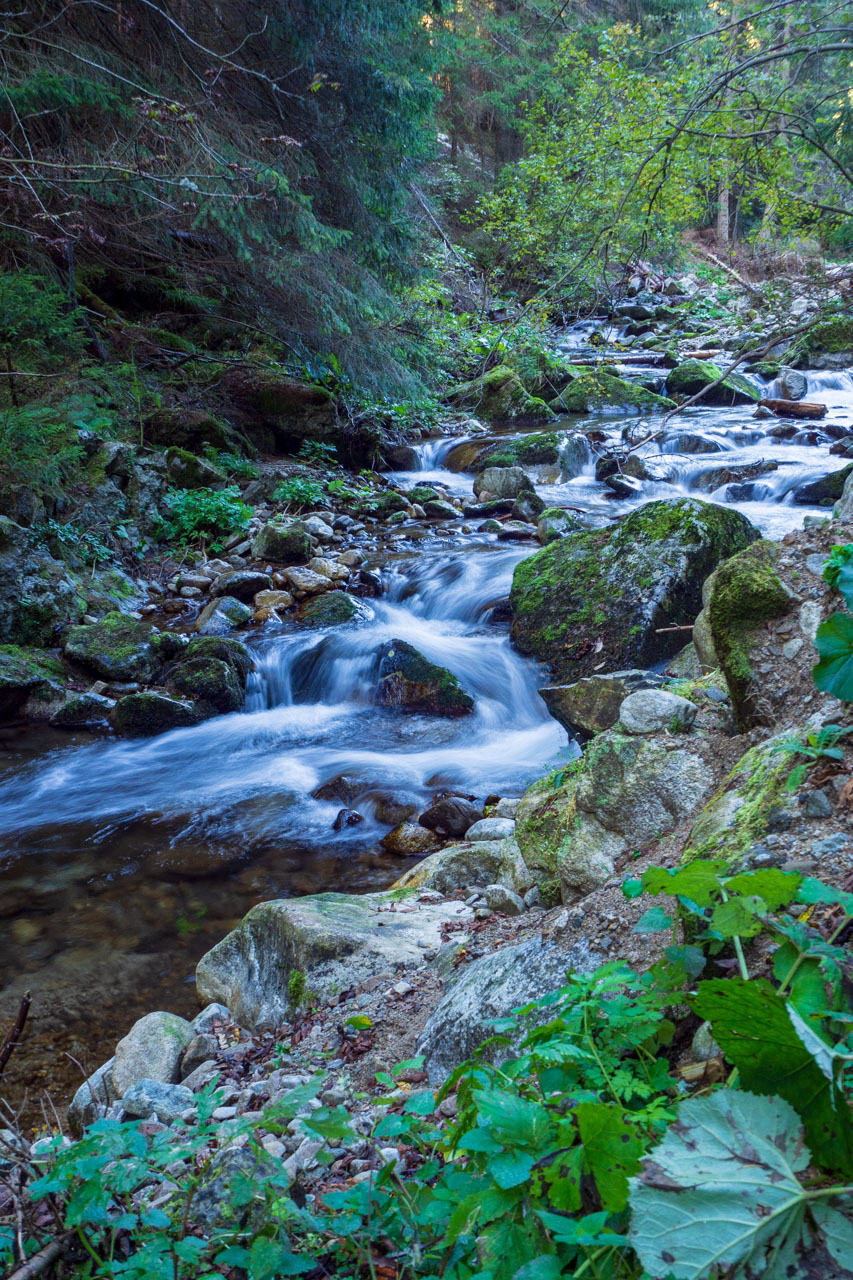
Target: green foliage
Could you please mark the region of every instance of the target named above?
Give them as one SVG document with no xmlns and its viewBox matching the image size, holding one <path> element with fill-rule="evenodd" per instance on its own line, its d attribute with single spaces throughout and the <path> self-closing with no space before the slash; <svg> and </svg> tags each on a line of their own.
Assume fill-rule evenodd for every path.
<svg viewBox="0 0 853 1280">
<path fill-rule="evenodd" d="M 86 342 L 79 308 L 69 304 L 67 292 L 47 277 L 27 272 L 0 273 L 0 347 L 12 362 L 23 360 L 36 369 L 55 366 L 66 358 L 80 355 Z"/>
<path fill-rule="evenodd" d="M 82 530 L 73 523 L 62 524 L 54 519 L 50 519 L 34 531 L 37 541 L 46 546 L 74 552 L 86 562 L 93 564 L 105 563 L 113 557 L 113 551 L 92 530 Z"/>
<path fill-rule="evenodd" d="M 211 445 L 207 445 L 204 450 L 204 455 L 211 463 L 228 476 L 239 479 L 256 479 L 260 473 L 259 465 L 249 459 L 228 451 L 220 450 Z"/>
<path fill-rule="evenodd" d="M 288 1000 L 291 1006 L 295 1009 L 299 1007 L 305 1000 L 307 995 L 307 983 L 304 971 L 293 969 L 289 975 L 287 985 Z"/>
<path fill-rule="evenodd" d="M 302 441 L 296 457 L 309 464 L 315 464 L 329 467 L 337 464 L 337 451 L 335 445 L 306 439 Z"/>
<path fill-rule="evenodd" d="M 273 502 L 286 505 L 300 510 L 317 506 L 323 499 L 325 492 L 325 487 L 318 480 L 305 476 L 291 476 L 281 482 L 276 488 L 272 495 Z"/>
<path fill-rule="evenodd" d="M 838 745 L 841 740 L 853 733 L 853 729 L 836 725 L 828 725 L 819 730 L 810 732 L 804 736 L 793 735 L 772 747 L 771 754 L 781 752 L 795 756 L 805 756 L 806 763 L 799 764 L 791 771 L 786 782 L 785 790 L 792 794 L 803 781 L 810 766 L 823 758 L 838 761 L 843 759 L 843 749 Z"/>
<path fill-rule="evenodd" d="M 55 494 L 78 467 L 84 455 L 78 440 L 78 431 L 112 429 L 113 415 L 102 411 L 91 397 L 77 396 L 61 401 L 54 405 L 32 405 L 0 409 L 0 487 L 4 490 L 27 489 L 36 493 Z"/>
<path fill-rule="evenodd" d="M 835 612 L 818 627 L 814 643 L 820 659 L 813 669 L 814 682 L 817 688 L 847 702 L 853 701 L 853 615 L 848 612 Z M 853 610 L 853 546 L 847 545 L 833 547 L 830 558 L 824 566 L 824 578 L 841 593 L 848 608 Z"/>
<path fill-rule="evenodd" d="M 171 491 L 167 497 L 169 516 L 166 525 L 165 534 L 168 539 L 186 545 L 204 541 L 212 550 L 218 550 L 228 535 L 245 528 L 251 519 L 252 509 L 242 502 L 237 487 L 230 487 L 220 491 L 205 489 Z"/>
</svg>

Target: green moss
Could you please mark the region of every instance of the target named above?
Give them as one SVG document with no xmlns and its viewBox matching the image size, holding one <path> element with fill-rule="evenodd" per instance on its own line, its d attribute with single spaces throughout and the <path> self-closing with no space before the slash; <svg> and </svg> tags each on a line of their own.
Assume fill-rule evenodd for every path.
<svg viewBox="0 0 853 1280">
<path fill-rule="evenodd" d="M 629 406 L 642 411 L 666 410 L 675 407 L 675 402 L 650 392 L 641 386 L 608 372 L 597 371 L 575 379 L 550 405 L 555 411 L 573 414 L 585 414 L 591 410 L 608 406 Z"/>
<path fill-rule="evenodd" d="M 734 863 L 765 833 L 770 815 L 783 798 L 785 785 L 790 768 L 790 758 L 774 753 L 772 741 L 750 749 L 740 760 L 702 811 L 692 831 L 682 859 L 687 862 L 697 858 L 723 858 Z"/>
<path fill-rule="evenodd" d="M 429 661 L 413 646 L 404 641 L 392 640 L 382 647 L 379 662 L 379 676 L 378 701 L 384 706 L 399 706 L 410 710 L 451 717 L 469 714 L 474 708 L 474 700 L 460 685 L 455 675 L 447 669 Z"/>
<path fill-rule="evenodd" d="M 799 338 L 785 357 L 791 362 L 799 364 L 807 362 L 808 358 L 827 354 L 834 355 L 849 354 L 853 357 L 853 316 L 848 314 L 836 316 L 815 325 Z"/>
<path fill-rule="evenodd" d="M 490 446 L 477 456 L 472 467 L 472 471 L 479 472 L 488 467 L 509 467 L 523 465 L 557 464 L 559 462 L 561 437 L 558 433 L 536 432 L 514 440 L 506 440 Z"/>
<path fill-rule="evenodd" d="M 195 354 L 196 349 L 193 343 L 169 330 L 153 327 L 146 327 L 143 331 L 145 337 L 150 341 L 158 346 L 175 351 L 180 351 L 186 354 Z"/>
<path fill-rule="evenodd" d="M 712 389 L 706 398 L 708 403 L 729 404 L 757 402 L 761 394 L 743 375 L 733 372 L 717 385 L 712 387 L 723 376 L 723 370 L 715 362 L 692 359 L 684 362 L 669 372 L 666 383 L 667 392 L 674 395 L 689 397 L 708 387 Z"/>
<path fill-rule="evenodd" d="M 407 497 L 412 504 L 423 504 L 424 502 L 440 500 L 441 496 L 438 491 L 428 486 L 423 485 L 419 485 L 408 491 Z"/>
<path fill-rule="evenodd" d="M 225 713 L 238 710 L 243 703 L 243 690 L 231 665 L 219 658 L 213 657 L 197 657 L 180 663 L 172 672 L 169 678 L 169 684 L 177 692 L 207 704 L 218 712 Z"/>
<path fill-rule="evenodd" d="M 552 418 L 553 414 L 544 401 L 529 395 L 523 383 L 514 370 L 507 365 L 499 365 L 484 374 L 454 388 L 448 397 L 451 403 L 472 408 L 484 417 L 497 421 L 525 419 L 533 421 Z"/>
<path fill-rule="evenodd" d="M 150 645 L 151 629 L 149 624 L 119 612 L 111 612 L 97 623 L 69 628 L 64 638 L 64 650 L 67 656 L 94 671 L 106 679 L 148 679 L 159 665 Z"/>
<path fill-rule="evenodd" d="M 715 650 L 725 677 L 739 725 L 745 729 L 757 722 L 756 691 L 754 687 L 750 652 L 756 630 L 768 620 L 786 612 L 791 606 L 791 593 L 780 580 L 775 568 L 778 552 L 777 545 L 763 540 L 753 544 L 720 566 L 715 576 L 709 603 L 709 622 Z"/>
</svg>

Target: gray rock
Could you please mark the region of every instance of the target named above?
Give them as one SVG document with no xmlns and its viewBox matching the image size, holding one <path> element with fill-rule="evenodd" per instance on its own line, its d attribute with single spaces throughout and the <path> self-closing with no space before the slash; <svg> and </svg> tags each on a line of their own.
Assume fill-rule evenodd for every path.
<svg viewBox="0 0 853 1280">
<path fill-rule="evenodd" d="M 177 729 L 192 727 L 204 720 L 204 713 L 192 701 L 171 696 L 159 691 L 148 690 L 125 696 L 116 703 L 113 714 L 114 727 L 118 733 L 128 737 L 142 737 L 151 736 Z"/>
<path fill-rule="evenodd" d="M 249 569 L 238 569 L 223 573 L 214 583 L 211 593 L 212 597 L 220 597 L 229 596 L 245 603 L 252 603 L 256 594 L 272 589 L 272 580 L 269 574 Z"/>
<path fill-rule="evenodd" d="M 485 887 L 484 893 L 488 909 L 509 916 L 515 916 L 523 914 L 526 909 L 524 899 L 511 889 L 499 884 L 490 884 Z"/>
<path fill-rule="evenodd" d="M 512 837 L 515 829 L 515 821 L 509 818 L 493 816 L 476 821 L 465 833 L 466 841 L 473 842 L 499 840 Z"/>
<path fill-rule="evenodd" d="M 194 1092 L 198 1092 L 202 1090 L 216 1078 L 220 1071 L 215 1061 L 209 1060 L 196 1067 L 194 1071 L 184 1078 L 181 1083 L 187 1088 Z"/>
<path fill-rule="evenodd" d="M 158 1011 L 149 1014 L 138 1020 L 116 1047 L 112 1075 L 116 1096 L 120 1098 L 138 1081 L 144 1079 L 177 1084 L 182 1055 L 193 1038 L 193 1028 L 187 1020 L 168 1012 Z"/>
<path fill-rule="evenodd" d="M 780 371 L 779 378 L 781 398 L 788 400 L 801 400 L 806 393 L 808 383 L 805 374 L 784 366 Z"/>
<path fill-rule="evenodd" d="M 252 554 L 257 559 L 288 566 L 305 565 L 313 554 L 314 540 L 303 522 L 294 520 L 287 523 L 274 521 L 263 526 L 252 542 Z"/>
<path fill-rule="evenodd" d="M 633 669 L 590 676 L 567 685 L 548 686 L 539 691 L 551 715 L 572 734 L 593 735 L 611 728 L 618 719 L 621 705 L 630 694 L 638 690 L 659 687 L 663 678 L 646 670 Z"/>
<path fill-rule="evenodd" d="M 498 498 L 508 498 L 517 499 L 522 493 L 534 491 L 534 487 L 530 478 L 521 467 L 487 467 L 474 478 L 474 492 L 478 496 L 485 491 Z"/>
<path fill-rule="evenodd" d="M 722 1051 L 713 1037 L 710 1022 L 704 1020 L 695 1033 L 691 1042 L 691 1051 L 696 1062 L 704 1062 L 721 1055 Z"/>
<path fill-rule="evenodd" d="M 681 731 L 691 728 L 698 712 L 696 704 L 681 696 L 662 690 L 649 689 L 638 691 L 629 695 L 620 707 L 619 723 L 622 730 L 631 734 L 650 734 L 666 729 Z"/>
<path fill-rule="evenodd" d="M 425 857 L 440 848 L 441 841 L 439 837 L 418 823 L 403 821 L 391 830 L 380 842 L 381 847 L 392 854 L 402 857 Z"/>
<path fill-rule="evenodd" d="M 192 1021 L 191 1026 L 198 1035 L 210 1033 L 213 1029 L 215 1024 L 226 1024 L 231 1021 L 230 1011 L 225 1005 L 215 1002 L 207 1005 Z"/>
<path fill-rule="evenodd" d="M 498 801 L 493 810 L 491 816 L 501 818 L 509 818 L 515 821 L 520 803 L 520 797 L 503 797 Z"/>
<path fill-rule="evenodd" d="M 817 819 L 828 818 L 832 816 L 834 809 L 831 799 L 821 790 L 813 790 L 806 794 L 802 807 L 806 817 Z"/>
<path fill-rule="evenodd" d="M 517 844 L 512 838 L 450 845 L 430 855 L 395 882 L 393 888 L 409 888 L 432 889 L 445 894 L 452 894 L 464 888 L 484 888 L 489 884 L 501 884 L 517 892 L 525 892 L 533 882 L 534 875 L 525 864 Z"/>
<path fill-rule="evenodd" d="M 431 1014 L 417 1044 L 416 1053 L 423 1054 L 430 1083 L 436 1085 L 445 1079 L 455 1067 L 469 1058 L 477 1047 L 493 1034 L 492 1020 L 503 1017 L 547 992 L 565 986 L 568 970 L 590 975 L 604 959 L 591 951 L 585 938 L 567 950 L 537 937 L 519 945 L 511 946 L 480 958 L 462 970 Z M 511 1056 L 511 1051 L 496 1048 L 490 1056 L 493 1061 Z"/>
<path fill-rule="evenodd" d="M 148 681 L 157 672 L 159 662 L 152 648 L 152 639 L 158 633 L 148 623 L 118 612 L 110 612 L 100 621 L 90 625 L 70 627 L 63 637 L 63 649 L 67 658 L 78 663 L 107 680 L 114 681 Z"/>
<path fill-rule="evenodd" d="M 265 1153 L 248 1147 L 226 1149 L 212 1158 L 206 1177 L 193 1198 L 192 1211 L 193 1219 L 204 1229 L 244 1227 L 249 1221 L 260 1221 L 266 1203 L 265 1184 L 273 1180 L 281 1195 L 292 1181 L 283 1166 Z M 254 1184 L 255 1196 L 247 1201 L 246 1192 Z"/>
<path fill-rule="evenodd" d="M 179 1075 L 182 1081 L 193 1073 L 202 1064 L 215 1058 L 219 1050 L 219 1045 L 215 1035 L 204 1033 L 195 1036 L 190 1042 L 181 1059 Z"/>
<path fill-rule="evenodd" d="M 195 977 L 201 1000 L 219 1000 L 226 1004 L 238 1021 L 250 1029 L 278 1026 L 290 1013 L 289 978 L 294 969 L 304 973 L 308 989 L 322 999 L 377 974 L 409 969 L 424 964 L 424 950 L 438 950 L 442 942 L 441 925 L 448 922 L 467 922 L 473 915 L 461 902 L 427 902 L 391 894 L 355 895 L 329 893 L 301 898 L 261 903 L 254 907 L 237 927 L 200 960 Z"/>
<path fill-rule="evenodd" d="M 90 692 L 68 695 L 50 719 L 51 726 L 61 728 L 107 728 L 110 724 L 110 716 L 115 704 L 112 699 Z"/>
<path fill-rule="evenodd" d="M 200 635 L 217 636 L 226 636 L 235 629 L 246 624 L 252 619 L 253 613 L 251 608 L 234 597 L 224 596 L 213 600 L 202 610 L 195 624 L 195 629 Z"/>
<path fill-rule="evenodd" d="M 463 836 L 472 825 L 483 818 L 482 810 L 462 796 L 447 796 L 436 801 L 417 819 L 421 825 L 440 834 L 458 837 Z"/>
<path fill-rule="evenodd" d="M 106 1114 L 107 1109 L 116 1101 L 117 1095 L 112 1077 L 112 1070 L 116 1059 L 112 1058 L 94 1072 L 77 1090 L 68 1108 L 67 1115 L 69 1128 L 73 1136 L 79 1137 L 87 1126 Z"/>
<path fill-rule="evenodd" d="M 185 1112 L 195 1105 L 195 1098 L 191 1089 L 181 1084 L 168 1084 L 152 1079 L 142 1078 L 129 1088 L 122 1099 L 122 1107 L 126 1117 L 145 1119 L 154 1114 L 164 1125 L 170 1125 L 181 1119 Z"/>
</svg>

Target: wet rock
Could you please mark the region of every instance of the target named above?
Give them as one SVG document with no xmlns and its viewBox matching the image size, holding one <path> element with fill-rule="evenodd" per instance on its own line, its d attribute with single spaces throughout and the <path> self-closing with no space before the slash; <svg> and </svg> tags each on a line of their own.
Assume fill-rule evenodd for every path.
<svg viewBox="0 0 853 1280">
<path fill-rule="evenodd" d="M 447 669 L 431 662 L 409 643 L 401 640 L 391 640 L 381 647 L 378 656 L 378 681 L 376 700 L 379 705 L 403 708 L 407 710 L 454 718 L 472 712 L 474 708 L 474 700 L 460 685 L 458 679 Z"/>
<path fill-rule="evenodd" d="M 501 884 L 490 884 L 485 887 L 484 894 L 488 910 L 509 916 L 516 916 L 524 914 L 526 908 L 523 898 L 512 890 Z"/>
<path fill-rule="evenodd" d="M 307 568 L 308 567 L 287 567 L 283 572 L 283 576 L 289 588 L 297 600 L 305 597 L 318 595 L 333 589 L 333 584 L 330 579 Z"/>
<path fill-rule="evenodd" d="M 312 555 L 314 542 L 310 533 L 303 522 L 295 520 L 288 522 L 277 520 L 264 524 L 252 542 L 252 555 L 258 560 L 268 560 L 281 565 L 289 566 L 306 564 Z"/>
<path fill-rule="evenodd" d="M 194 625 L 197 632 L 206 636 L 226 636 L 231 632 L 252 620 L 252 609 L 234 597 L 224 596 L 210 601 L 200 613 Z"/>
<path fill-rule="evenodd" d="M 199 998 L 224 1002 L 238 1021 L 249 1029 L 278 1026 L 289 1014 L 288 981 L 294 969 L 305 974 L 306 985 L 322 1002 L 333 992 L 349 989 L 375 974 L 406 970 L 424 964 L 424 950 L 439 950 L 443 923 L 468 921 L 473 915 L 461 902 L 431 903 L 384 894 L 353 895 L 328 893 L 310 897 L 261 903 L 252 909 L 238 927 L 202 958 L 196 971 Z"/>
<path fill-rule="evenodd" d="M 747 481 L 751 481 L 778 470 L 779 464 L 775 459 L 762 459 L 755 462 L 741 465 L 712 467 L 697 474 L 693 483 L 705 492 L 710 492 L 724 485 L 738 486 Z"/>
<path fill-rule="evenodd" d="M 386 446 L 382 449 L 383 460 L 390 471 L 413 471 L 419 469 L 419 458 L 416 450 L 410 446 L 404 445 Z"/>
<path fill-rule="evenodd" d="M 401 857 L 424 857 L 432 853 L 441 846 L 440 838 L 420 824 L 407 821 L 402 821 L 380 841 L 380 846 L 388 852 Z"/>
<path fill-rule="evenodd" d="M 254 608 L 253 621 L 264 623 L 290 609 L 293 604 L 293 596 L 289 592 L 282 590 L 260 591 L 254 598 Z"/>
<path fill-rule="evenodd" d="M 841 496 L 834 510 L 835 518 L 845 523 L 853 520 L 853 477 L 849 476 L 845 481 Z"/>
<path fill-rule="evenodd" d="M 194 1036 L 187 1047 L 182 1057 L 179 1070 L 179 1074 L 181 1081 L 192 1075 L 199 1066 L 216 1058 L 219 1052 L 219 1044 L 216 1036 L 209 1033 L 202 1033 Z M 192 1030 L 196 1030 L 194 1021 Z"/>
<path fill-rule="evenodd" d="M 181 1057 L 195 1035 L 191 1024 L 184 1019 L 168 1012 L 159 1011 L 150 1013 L 137 1021 L 128 1033 L 117 1045 L 112 1070 L 112 1080 L 117 1097 L 122 1098 L 132 1086 L 143 1079 L 170 1084 L 179 1081 Z"/>
<path fill-rule="evenodd" d="M 475 842 L 486 840 L 500 840 L 514 835 L 515 824 L 512 819 L 496 816 L 480 819 L 469 827 L 465 834 L 466 841 Z"/>
<path fill-rule="evenodd" d="M 159 1121 L 166 1125 L 172 1125 L 181 1119 L 185 1112 L 195 1105 L 195 1098 L 191 1089 L 183 1085 L 175 1083 L 164 1083 L 154 1079 L 142 1078 L 128 1088 L 122 1099 L 122 1107 L 126 1118 L 134 1119 L 145 1119 L 154 1114 Z"/>
<path fill-rule="evenodd" d="M 604 958 L 590 950 L 586 939 L 565 950 L 537 937 L 527 942 L 504 948 L 476 960 L 461 971 L 430 1016 L 418 1041 L 416 1053 L 423 1056 L 430 1083 L 435 1086 L 441 1083 L 457 1065 L 468 1059 L 483 1042 L 494 1035 L 494 1021 L 535 1000 L 543 993 L 565 985 L 569 970 L 585 975 L 593 973 Z M 513 1055 L 503 1044 L 489 1052 L 488 1061 L 501 1061 Z M 543 1020 L 550 1015 L 548 1011 L 542 1011 Z"/>
<path fill-rule="evenodd" d="M 689 359 L 670 371 L 665 382 L 669 395 L 689 398 L 708 387 L 702 403 L 721 405 L 754 404 L 758 402 L 761 394 L 742 374 L 730 373 L 719 385 L 711 386 L 723 375 L 723 369 L 712 361 Z"/>
<path fill-rule="evenodd" d="M 719 567 L 713 577 L 707 615 L 715 653 L 724 675 L 738 724 L 742 731 L 772 721 L 775 711 L 767 703 L 761 675 L 755 672 L 754 650 L 762 644 L 764 623 L 790 611 L 800 600 L 781 580 L 775 567 L 779 554 L 778 544 L 762 540 L 736 555 Z"/>
<path fill-rule="evenodd" d="M 818 479 L 799 486 L 793 492 L 793 502 L 799 505 L 813 505 L 830 507 L 837 501 L 841 499 L 847 479 L 853 472 L 853 462 Z"/>
<path fill-rule="evenodd" d="M 338 832 L 347 828 L 355 826 L 364 822 L 364 818 L 362 814 L 352 809 L 344 808 L 339 811 L 334 820 L 332 826 L 334 831 Z"/>
<path fill-rule="evenodd" d="M 356 776 L 341 774 L 329 780 L 316 788 L 311 794 L 314 799 L 329 802 L 341 802 L 348 806 L 352 805 L 366 790 L 368 784 L 362 779 Z"/>
<path fill-rule="evenodd" d="M 596 411 L 603 412 L 616 409 L 639 413 L 661 412 L 675 407 L 675 401 L 648 391 L 639 384 L 601 370 L 579 376 L 555 399 L 551 401 L 551 408 L 558 413 L 583 414 Z"/>
<path fill-rule="evenodd" d="M 550 779 L 541 779 L 528 789 L 521 801 L 515 835 L 526 864 L 558 880 L 563 901 L 572 902 L 593 891 L 611 877 L 616 858 L 664 835 L 695 810 L 707 793 L 711 780 L 702 758 L 686 748 L 667 750 L 668 743 L 657 738 L 622 734 L 614 728 L 597 737 L 574 767 L 564 772 L 558 786 Z"/>
<path fill-rule="evenodd" d="M 543 511 L 539 518 L 537 526 L 537 537 L 540 543 L 544 546 L 584 527 L 581 521 L 569 511 L 557 508 L 550 508 Z"/>
<path fill-rule="evenodd" d="M 373 792 L 366 798 L 373 806 L 376 819 L 380 823 L 395 826 L 406 822 L 420 811 L 420 804 L 413 799 L 387 792 Z"/>
<path fill-rule="evenodd" d="M 440 834 L 451 836 L 464 836 L 468 829 L 483 818 L 482 810 L 469 800 L 461 796 L 449 795 L 435 800 L 420 816 L 418 820 L 421 825 Z"/>
<path fill-rule="evenodd" d="M 642 486 L 639 480 L 620 473 L 615 473 L 605 480 L 606 487 L 616 496 L 622 498 L 630 497 L 639 494 L 642 490 Z"/>
<path fill-rule="evenodd" d="M 571 684 L 545 687 L 539 691 L 550 713 L 570 734 L 592 735 L 600 733 L 612 727 L 618 719 L 621 705 L 630 694 L 640 689 L 654 688 L 662 684 L 662 677 L 646 670 L 632 669 L 587 677 Z"/>
<path fill-rule="evenodd" d="M 241 688 L 245 689 L 248 676 L 253 664 L 252 654 L 245 644 L 233 637 L 198 636 L 191 639 L 183 652 L 184 659 L 195 661 L 201 659 L 217 659 L 227 664 L 233 670 Z"/>
<path fill-rule="evenodd" d="M 784 366 L 779 373 L 780 398 L 791 401 L 801 400 L 807 392 L 808 382 L 807 378 L 802 372 Z"/>
<path fill-rule="evenodd" d="M 158 669 L 159 663 L 150 643 L 155 632 L 150 624 L 118 612 L 111 612 L 98 622 L 89 625 L 70 627 L 63 638 L 63 649 L 67 658 L 78 663 L 107 680 L 114 681 L 135 680 L 146 681 L 152 678 Z"/>
<path fill-rule="evenodd" d="M 448 502 L 439 500 L 424 502 L 423 507 L 426 518 L 430 519 L 445 520 L 455 520 L 461 518 L 461 513 Z"/>
<path fill-rule="evenodd" d="M 678 435 L 668 437 L 668 444 L 672 446 L 672 452 L 691 455 L 719 453 L 724 449 L 720 441 L 693 433 L 686 432 Z"/>
<path fill-rule="evenodd" d="M 319 516 L 315 515 L 304 518 L 302 522 L 305 528 L 312 537 L 323 543 L 328 543 L 332 541 L 334 532 L 330 524 Z"/>
<path fill-rule="evenodd" d="M 216 581 L 212 588 L 211 593 L 213 597 L 231 596 L 244 603 L 253 602 L 257 594 L 269 590 L 272 585 L 270 576 L 265 573 L 249 569 L 240 569 L 223 573 Z"/>
<path fill-rule="evenodd" d="M 129 737 L 144 737 L 195 726 L 205 718 L 204 713 L 193 702 L 154 691 L 145 691 L 121 697 L 116 704 L 113 713 L 114 727 L 119 734 Z"/>
<path fill-rule="evenodd" d="M 680 633 L 659 630 L 694 621 L 701 608 L 701 583 L 715 566 L 760 536 L 746 518 L 736 511 L 691 499 L 653 502 L 631 513 L 624 521 L 604 529 L 578 531 L 548 545 L 516 567 L 510 599 L 513 615 L 511 636 L 518 650 L 550 663 L 560 683 L 569 683 L 604 666 L 613 669 L 650 666 L 676 652 L 680 644 Z"/>
<path fill-rule="evenodd" d="M 482 493 L 487 492 L 496 498 L 517 500 L 522 493 L 534 492 L 533 482 L 520 467 L 501 468 L 497 467 L 488 467 L 477 475 L 474 480 L 474 492 L 478 496 Z"/>
<path fill-rule="evenodd" d="M 467 842 L 451 845 L 432 853 L 394 883 L 393 889 L 411 888 L 430 889 L 449 895 L 466 888 L 484 888 L 490 884 L 501 884 L 521 894 L 531 887 L 536 877 L 526 865 L 514 840 L 510 838 L 487 841 Z"/>
<path fill-rule="evenodd" d="M 204 488 L 218 490 L 224 488 L 228 482 L 224 473 L 207 460 L 181 448 L 172 447 L 167 450 L 166 456 L 169 479 L 176 487 L 191 490 Z"/>
<path fill-rule="evenodd" d="M 334 583 L 345 581 L 350 576 L 348 568 L 333 560 L 323 557 L 314 556 L 304 568 L 328 578 Z"/>
<path fill-rule="evenodd" d="M 407 496 L 409 502 L 413 505 L 422 504 L 428 501 L 441 500 L 442 494 L 434 488 L 424 485 L 418 485 L 408 491 Z"/>
<path fill-rule="evenodd" d="M 111 715 L 115 705 L 112 699 L 90 692 L 84 692 L 66 697 L 50 719 L 50 723 L 53 727 L 71 729 L 83 728 L 90 729 L 105 729 L 111 727 Z"/>
<path fill-rule="evenodd" d="M 342 591 L 334 590 L 324 595 L 310 599 L 301 606 L 299 617 L 304 624 L 319 627 L 339 626 L 349 622 L 358 622 L 369 620 L 372 615 L 370 608 L 353 596 Z"/>
<path fill-rule="evenodd" d="M 169 674 L 169 687 L 180 695 L 190 697 L 203 704 L 213 712 L 226 713 L 239 710 L 243 703 L 244 687 L 233 667 L 221 659 L 213 657 L 200 657 L 179 663 Z"/>
<path fill-rule="evenodd" d="M 649 734 L 668 729 L 673 732 L 684 732 L 693 726 L 699 708 L 686 698 L 661 689 L 647 689 L 631 693 L 621 705 L 619 715 L 619 730 L 631 734 Z"/>
<path fill-rule="evenodd" d="M 72 1135 L 79 1138 L 85 1128 L 103 1116 L 118 1096 L 112 1078 L 112 1070 L 116 1059 L 112 1058 L 94 1072 L 76 1091 L 67 1111 L 68 1124 Z"/>
<path fill-rule="evenodd" d="M 494 368 L 467 383 L 459 385 L 449 393 L 448 400 L 453 406 L 471 408 L 481 418 L 496 422 L 519 420 L 534 422 L 550 420 L 554 415 L 543 400 L 529 395 L 521 381 L 510 367 L 502 365 Z"/>
</svg>

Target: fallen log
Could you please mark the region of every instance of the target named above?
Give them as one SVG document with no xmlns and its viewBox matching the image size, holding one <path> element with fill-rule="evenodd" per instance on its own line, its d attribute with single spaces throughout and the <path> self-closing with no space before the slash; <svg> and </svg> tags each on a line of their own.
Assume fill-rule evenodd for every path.
<svg viewBox="0 0 853 1280">
<path fill-rule="evenodd" d="M 758 401 L 759 406 L 767 408 L 780 417 L 787 417 L 801 419 L 822 419 L 828 411 L 825 404 L 811 402 L 764 398 Z"/>
</svg>

